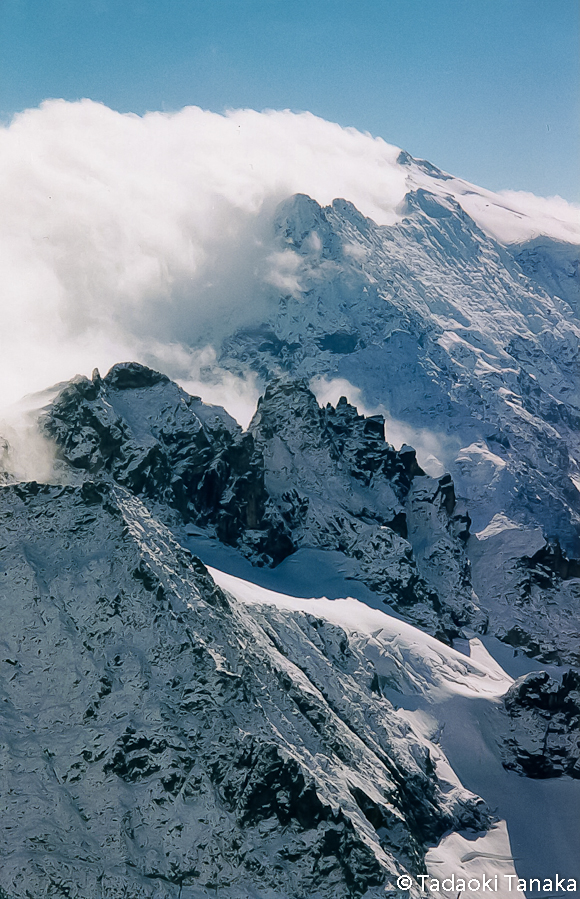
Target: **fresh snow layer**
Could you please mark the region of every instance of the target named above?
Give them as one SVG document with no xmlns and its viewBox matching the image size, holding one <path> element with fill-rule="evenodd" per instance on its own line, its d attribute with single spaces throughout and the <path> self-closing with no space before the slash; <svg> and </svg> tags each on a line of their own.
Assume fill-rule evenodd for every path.
<svg viewBox="0 0 580 899">
<path fill-rule="evenodd" d="M 330 600 L 326 598 L 307 599 L 290 596 L 266 589 L 210 567 L 209 571 L 218 585 L 244 603 L 257 605 L 268 604 L 290 611 L 301 612 L 322 618 L 365 640 L 365 655 L 373 661 L 378 674 L 401 686 L 405 694 L 421 693 L 437 701 L 455 695 L 477 698 L 497 699 L 505 693 L 513 681 L 491 657 L 479 641 L 471 641 L 478 645 L 476 658 L 467 657 L 406 622 L 401 621 L 377 609 L 372 609 L 353 598 Z"/>
<path fill-rule="evenodd" d="M 505 245 L 526 241 L 541 235 L 547 235 L 557 240 L 570 243 L 580 243 L 580 206 L 566 201 L 560 197 L 543 198 L 524 191 L 506 191 L 493 192 L 461 179 L 442 173 L 421 169 L 421 160 L 410 164 L 409 186 L 424 188 L 443 197 L 453 197 L 484 231 Z"/>
<path fill-rule="evenodd" d="M 428 851 L 425 861 L 430 877 L 442 882 L 447 878 L 463 879 L 468 883 L 473 879 L 482 886 L 484 879 L 490 881 L 495 899 L 505 899 L 514 893 L 509 888 L 510 882 L 513 887 L 516 881 L 510 881 L 509 876 L 516 875 L 506 822 L 501 820 L 484 835 L 470 841 L 460 834 L 455 832 L 442 839 L 438 846 Z M 463 899 L 480 899 L 482 892 L 481 887 L 473 890 L 459 891 Z"/>
</svg>

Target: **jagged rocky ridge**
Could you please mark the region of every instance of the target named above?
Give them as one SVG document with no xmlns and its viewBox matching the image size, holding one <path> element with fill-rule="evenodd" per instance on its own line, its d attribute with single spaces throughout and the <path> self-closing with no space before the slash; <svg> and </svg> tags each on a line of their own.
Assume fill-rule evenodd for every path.
<svg viewBox="0 0 580 899">
<path fill-rule="evenodd" d="M 256 565 L 275 565 L 302 545 L 340 551 L 356 562 L 358 577 L 407 619 L 448 642 L 464 628 L 484 632 L 488 629 L 506 642 L 545 660 L 578 662 L 580 596 L 577 564 L 568 560 L 557 545 L 549 546 L 539 531 L 531 533 L 513 526 L 470 538 L 470 520 L 467 508 L 457 501 L 450 475 L 432 478 L 423 473 L 410 446 L 397 451 L 385 441 L 383 418 L 362 416 L 345 400 L 321 410 L 306 383 L 285 377 L 271 382 L 246 433 L 222 410 L 191 397 L 164 376 L 134 363 L 116 365 L 106 377 L 78 378 L 62 391 L 44 417 L 44 429 L 56 440 L 63 461 L 84 477 L 112 479 L 142 499 L 156 516 L 178 531 L 191 521 L 244 553 Z"/>
<path fill-rule="evenodd" d="M 116 365 L 103 380 L 95 370 L 92 380 L 78 378 L 62 391 L 45 420 L 45 429 L 58 442 L 62 458 L 75 469 L 91 476 L 109 477 L 151 503 L 163 514 L 173 509 L 184 520 L 215 528 L 216 535 L 225 543 L 234 544 L 250 530 L 255 536 L 254 552 L 265 560 L 278 561 L 293 549 L 284 525 L 269 501 L 264 486 L 263 463 L 252 440 L 222 408 L 205 406 L 199 398 L 190 397 L 166 376 L 136 364 Z"/>
<path fill-rule="evenodd" d="M 276 564 L 301 544 L 339 550 L 359 561 L 361 578 L 395 608 L 439 635 L 453 636 L 463 624 L 484 626 L 485 619 L 473 603 L 464 544 L 469 532 L 469 519 L 464 509 L 457 509 L 451 478 L 430 479 L 417 465 L 415 453 L 409 446 L 397 452 L 385 442 L 382 418 L 361 416 L 345 401 L 322 411 L 305 383 L 275 380 L 261 400 L 247 434 L 221 411 L 210 416 L 199 400 L 193 400 L 163 376 L 135 364 L 115 366 L 106 378 L 78 379 L 61 393 L 45 419 L 45 428 L 58 441 L 63 459 L 83 472 L 112 478 L 145 500 L 170 523 L 173 509 L 186 521 L 213 528 L 221 542 L 237 546 L 259 564 Z"/>
<path fill-rule="evenodd" d="M 578 310 L 580 300 L 579 247 L 540 237 L 519 245 L 503 246 L 479 228 L 453 196 L 444 194 L 443 174 L 432 167 L 433 192 L 420 187 L 408 192 L 398 224 L 380 227 L 342 198 L 323 208 L 312 198 L 299 194 L 280 205 L 273 226 L 289 289 L 272 290 L 265 318 L 225 339 L 219 362 L 241 373 L 251 368 L 266 381 L 284 371 L 302 378 L 344 378 L 359 390 L 368 408 L 383 407 L 400 429 L 427 441 L 452 475 L 459 494 L 468 499 L 477 532 L 487 526 L 497 513 L 527 527 L 542 527 L 548 539 L 559 540 L 569 554 L 579 556 L 580 371 Z M 418 163 L 407 158 L 411 181 Z"/>
</svg>

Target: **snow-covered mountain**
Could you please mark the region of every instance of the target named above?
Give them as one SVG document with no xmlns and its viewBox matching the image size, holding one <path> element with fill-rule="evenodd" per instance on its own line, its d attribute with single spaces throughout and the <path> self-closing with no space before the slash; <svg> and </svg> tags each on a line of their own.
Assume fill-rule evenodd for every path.
<svg viewBox="0 0 580 899">
<path fill-rule="evenodd" d="M 555 859 L 574 878 L 574 832 L 569 828 L 578 791 L 578 675 L 534 672 L 540 665 L 512 660 L 516 683 L 487 652 L 514 643 L 493 601 L 475 589 L 468 510 L 458 506 L 450 476 L 426 476 L 409 446 L 397 450 L 384 441 L 382 419 L 360 415 L 345 401 L 322 409 L 305 383 L 287 377 L 270 383 L 247 433 L 225 412 L 191 397 L 165 376 L 133 363 L 69 383 L 44 412 L 41 425 L 58 447 L 54 484 L 8 483 L 2 488 L 3 650 L 1 887 L 7 896 L 136 897 L 358 897 L 419 895 L 426 878 L 500 876 L 499 895 L 507 897 L 511 874 L 548 876 Z M 493 549 L 498 573 L 516 594 L 511 609 L 530 657 L 578 661 L 570 622 L 578 620 L 578 578 L 574 563 L 536 534 L 538 546 L 530 558 L 524 530 L 513 525 L 512 555 Z M 530 851 L 529 807 L 540 800 L 560 821 L 541 853 Z M 537 612 L 546 596 L 555 608 L 550 617 Z M 477 551 L 496 536 L 491 533 L 476 540 Z M 396 885 L 399 877 L 410 876 L 410 890 Z M 550 786 L 566 781 L 565 793 Z"/>
<path fill-rule="evenodd" d="M 0 808 L 0 899 L 119 899 L 370 899 L 452 895 L 440 882 L 454 876 L 453 898 L 478 899 L 482 890 L 466 883 L 491 878 L 501 899 L 515 893 L 515 874 L 526 882 L 518 895 L 577 895 L 580 788 L 580 651 L 578 298 L 578 254 L 564 227 L 535 236 L 508 203 L 401 153 L 409 190 L 391 225 L 377 225 L 344 199 L 326 207 L 302 194 L 281 204 L 272 221 L 274 251 L 265 318 L 235 325 L 217 350 L 221 370 L 255 375 L 263 391 L 248 429 L 146 365 L 126 362 L 60 386 L 38 420 L 55 462 L 43 483 L 19 478 L 7 443 L 0 497 Z M 528 881 L 558 876 L 566 883 L 538 890 Z M 337 394 L 332 404 L 317 401 L 325 392 Z"/>
<path fill-rule="evenodd" d="M 153 514 L 186 538 L 188 531 L 211 536 L 236 549 L 258 566 L 275 566 L 301 547 L 337 552 L 351 564 L 352 574 L 409 621 L 448 641 L 459 636 L 463 628 L 491 634 L 546 661 L 578 663 L 580 607 L 578 563 L 567 558 L 557 543 L 547 542 L 538 528 L 526 529 L 501 516 L 477 535 L 470 536 L 470 508 L 457 502 L 454 484 L 448 474 L 433 479 L 418 466 L 414 449 L 405 445 L 397 451 L 385 441 L 381 416 L 362 417 L 346 400 L 322 409 L 305 383 L 285 377 L 271 382 L 246 433 L 223 411 L 190 397 L 167 377 L 137 364 L 116 365 L 103 380 L 97 371 L 91 380 L 79 377 L 62 391 L 44 417 L 44 428 L 56 440 L 62 460 L 79 477 L 107 477 L 130 490 L 147 504 Z"/>
<path fill-rule="evenodd" d="M 127 489 L 88 482 L 81 487 L 44 487 L 34 484 L 3 488 L 3 635 L 1 886 L 8 896 L 136 897 L 261 896 L 380 896 L 400 873 L 424 871 L 424 846 L 451 830 L 467 829 L 481 836 L 490 825 L 490 811 L 452 776 L 442 752 L 405 719 L 382 693 L 385 688 L 495 697 L 510 683 L 502 676 L 424 636 L 416 648 L 414 631 L 377 612 L 354 630 L 315 614 L 244 604 L 216 587 L 201 564 L 186 552 Z M 359 614 L 346 604 L 345 623 Z"/>
<path fill-rule="evenodd" d="M 578 304 L 580 299 L 579 246 L 546 239 L 504 246 L 481 229 L 452 195 L 421 188 L 408 192 L 398 224 L 379 227 L 342 199 L 325 208 L 303 194 L 293 197 L 280 207 L 274 224 L 284 264 L 293 281 L 283 296 L 273 294 L 267 319 L 237 332 L 223 347 L 221 362 L 243 372 L 249 366 L 267 378 L 284 370 L 304 378 L 348 381 L 368 408 L 385 412 L 395 431 L 434 454 L 452 474 L 459 494 L 469 499 L 476 530 L 483 530 L 498 512 L 519 523 L 541 526 L 549 538 L 558 539 L 568 551 L 578 555 L 580 384 Z"/>
</svg>

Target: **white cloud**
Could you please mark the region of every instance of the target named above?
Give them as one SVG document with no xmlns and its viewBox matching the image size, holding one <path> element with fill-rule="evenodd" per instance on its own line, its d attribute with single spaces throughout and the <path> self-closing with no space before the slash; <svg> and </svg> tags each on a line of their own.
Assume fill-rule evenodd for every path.
<svg viewBox="0 0 580 899">
<path fill-rule="evenodd" d="M 246 429 L 255 411 L 258 399 L 262 392 L 259 386 L 256 374 L 250 371 L 239 376 L 222 368 L 217 361 L 215 349 L 209 345 L 199 350 L 187 349 L 179 345 L 152 344 L 148 349 L 143 349 L 143 359 L 157 365 L 177 381 L 186 392 L 193 396 L 201 396 L 207 403 L 222 406 Z"/>
<path fill-rule="evenodd" d="M 7 401 L 98 365 L 102 370 L 121 359 L 150 357 L 153 340 L 160 347 L 202 348 L 250 317 L 258 317 L 268 299 L 268 284 L 292 293 L 298 290 L 293 254 L 276 254 L 268 243 L 270 214 L 280 199 L 301 190 L 328 204 L 337 194 L 349 194 L 368 212 L 387 222 L 404 191 L 404 175 L 393 165 L 398 151 L 383 142 L 303 113 L 235 111 L 223 116 L 188 107 L 177 114 L 122 115 L 90 100 L 70 104 L 56 99 L 19 115 L 0 134 L 0 194 L 3 212 L 0 228 L 0 268 L 3 293 L 0 368 L 2 398 Z M 369 164 L 377 175 L 370 184 L 366 174 Z"/>
<path fill-rule="evenodd" d="M 232 111 L 223 116 L 191 107 L 174 114 L 123 115 L 88 100 L 76 103 L 53 100 L 17 116 L 9 126 L 0 129 L 0 281 L 2 292 L 0 347 L 0 405 L 97 366 L 103 371 L 117 361 L 134 359 L 163 368 L 214 401 L 231 400 L 244 420 L 256 390 L 252 378 L 236 381 L 213 366 L 213 382 L 206 383 L 211 366 L 203 365 L 203 353 L 243 321 L 259 319 L 275 292 L 299 293 L 301 287 L 295 254 L 278 252 L 270 241 L 269 221 L 277 202 L 296 192 L 307 193 L 325 205 L 341 195 L 382 225 L 395 222 L 410 170 L 396 164 L 399 150 L 380 139 L 321 120 L 308 113 Z"/>
<path fill-rule="evenodd" d="M 35 480 L 42 483 L 51 482 L 54 476 L 56 459 L 54 446 L 42 436 L 33 417 L 23 415 L 14 411 L 13 416 L 0 420 L 0 483 Z"/>
<path fill-rule="evenodd" d="M 340 398 L 344 396 L 352 406 L 356 406 L 360 414 L 367 415 L 375 414 L 364 403 L 361 389 L 354 385 L 346 379 L 342 378 L 333 378 L 329 379 L 323 376 L 312 379 L 310 384 L 310 388 L 317 398 L 319 405 L 324 406 L 329 403 L 334 406 L 336 406 Z"/>
<path fill-rule="evenodd" d="M 458 199 L 463 207 L 483 229 L 505 244 L 522 242 L 546 233 L 558 240 L 574 243 L 580 243 L 580 205 L 569 202 L 558 196 L 545 198 L 523 191 L 502 191 L 496 194 L 482 190 L 463 194 L 459 193 Z"/>
</svg>

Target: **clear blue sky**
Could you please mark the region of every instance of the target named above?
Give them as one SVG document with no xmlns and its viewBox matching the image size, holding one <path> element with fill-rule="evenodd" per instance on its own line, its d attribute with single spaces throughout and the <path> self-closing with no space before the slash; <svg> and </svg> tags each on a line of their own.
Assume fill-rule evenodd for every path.
<svg viewBox="0 0 580 899">
<path fill-rule="evenodd" d="M 577 0 L 202 0 L 0 0 L 0 117 L 7 122 L 14 113 L 50 97 L 92 98 L 120 111 L 173 110 L 193 104 L 218 112 L 235 107 L 304 109 L 328 119 L 378 135 L 451 172 L 492 189 L 513 188 L 580 201 L 580 5 Z"/>
</svg>

